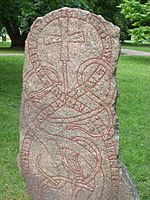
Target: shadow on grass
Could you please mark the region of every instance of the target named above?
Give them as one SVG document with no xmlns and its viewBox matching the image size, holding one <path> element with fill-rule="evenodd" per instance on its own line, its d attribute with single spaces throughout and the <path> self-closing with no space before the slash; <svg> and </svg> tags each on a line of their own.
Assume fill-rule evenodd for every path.
<svg viewBox="0 0 150 200">
<path fill-rule="evenodd" d="M 128 42 L 126 42 L 122 44 L 121 47 L 127 49 L 133 50 L 137 50 L 141 51 L 150 52 L 150 44 L 140 44 L 138 45 L 134 43 Z"/>
<path fill-rule="evenodd" d="M 130 46 L 133 47 L 131 46 L 144 47 L 149 47 L 150 49 L 150 44 L 137 44 L 129 42 L 126 42 L 122 44 L 125 45 Z"/>
</svg>

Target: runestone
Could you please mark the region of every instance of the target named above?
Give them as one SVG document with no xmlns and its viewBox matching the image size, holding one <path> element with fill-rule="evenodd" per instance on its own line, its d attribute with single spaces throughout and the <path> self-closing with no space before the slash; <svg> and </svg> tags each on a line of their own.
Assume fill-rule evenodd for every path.
<svg viewBox="0 0 150 200">
<path fill-rule="evenodd" d="M 23 76 L 23 87 L 20 124 L 20 143 L 19 166 L 21 175 L 24 177 L 28 191 L 33 200 L 139 200 L 138 196 L 127 171 L 125 167 L 119 159 L 119 150 L 117 118 L 115 112 L 115 106 L 117 93 L 115 79 L 116 64 L 118 59 L 120 50 L 119 37 L 119 28 L 108 22 L 102 17 L 80 9 L 62 8 L 37 19 L 33 24 L 26 40 L 25 55 L 25 62 Z"/>
</svg>

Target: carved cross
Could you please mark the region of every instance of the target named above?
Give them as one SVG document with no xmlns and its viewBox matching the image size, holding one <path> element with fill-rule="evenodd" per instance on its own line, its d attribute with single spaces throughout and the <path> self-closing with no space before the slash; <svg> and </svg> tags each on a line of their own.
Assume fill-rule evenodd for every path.
<svg viewBox="0 0 150 200">
<path fill-rule="evenodd" d="M 69 61 L 69 43 L 83 43 L 84 41 L 84 35 L 82 31 L 79 32 L 69 33 L 68 28 L 69 23 L 69 19 L 67 18 L 61 18 L 63 19 L 59 19 L 59 24 L 61 32 L 61 34 L 59 35 L 54 35 L 48 34 L 46 38 L 45 36 L 45 44 L 47 45 L 55 43 L 61 43 L 61 47 L 60 60 L 63 61 Z"/>
<path fill-rule="evenodd" d="M 61 34 L 59 35 L 54 35 L 48 34 L 46 38 L 45 36 L 45 45 L 48 45 L 56 43 L 61 43 L 61 46 L 60 59 L 63 63 L 63 76 L 64 88 L 64 92 L 67 93 L 68 91 L 68 77 L 67 62 L 68 62 L 70 58 L 69 57 L 69 43 L 83 43 L 84 41 L 84 35 L 82 31 L 79 32 L 69 33 L 68 28 L 69 23 L 69 19 L 67 18 L 61 18 L 63 19 L 59 19 L 59 23 Z"/>
</svg>

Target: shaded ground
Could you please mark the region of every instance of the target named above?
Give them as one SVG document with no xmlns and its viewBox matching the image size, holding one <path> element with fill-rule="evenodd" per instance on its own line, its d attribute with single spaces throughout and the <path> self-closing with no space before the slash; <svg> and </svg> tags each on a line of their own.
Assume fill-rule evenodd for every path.
<svg viewBox="0 0 150 200">
<path fill-rule="evenodd" d="M 150 52 L 150 44 L 140 44 L 138 45 L 134 43 L 130 42 L 126 42 L 122 44 L 121 45 L 122 49 L 136 50 L 139 51 Z"/>
</svg>

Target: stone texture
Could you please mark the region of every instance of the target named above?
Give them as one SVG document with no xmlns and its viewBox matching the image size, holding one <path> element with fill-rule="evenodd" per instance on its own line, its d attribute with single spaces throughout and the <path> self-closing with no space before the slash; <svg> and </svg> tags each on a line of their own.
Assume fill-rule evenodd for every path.
<svg viewBox="0 0 150 200">
<path fill-rule="evenodd" d="M 20 150 L 19 161 L 20 171 L 26 182 L 28 190 L 33 200 L 137 200 L 139 199 L 126 169 L 121 163 L 118 158 L 118 154 L 119 147 L 118 138 L 117 119 L 115 113 L 115 104 L 117 96 L 115 78 L 115 67 L 118 57 L 120 49 L 119 38 L 119 28 L 106 21 L 101 17 L 79 9 L 64 8 L 52 12 L 36 20 L 32 26 L 26 42 L 25 57 L 25 63 L 23 77 L 23 87 L 21 117 L 20 140 Z"/>
</svg>

